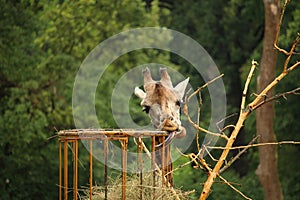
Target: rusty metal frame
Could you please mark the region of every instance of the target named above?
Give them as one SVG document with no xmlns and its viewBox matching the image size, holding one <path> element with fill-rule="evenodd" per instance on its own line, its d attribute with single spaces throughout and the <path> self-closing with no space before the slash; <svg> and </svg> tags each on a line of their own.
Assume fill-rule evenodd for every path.
<svg viewBox="0 0 300 200">
<path fill-rule="evenodd" d="M 122 167 L 122 195 L 121 193 L 122 200 L 126 200 L 126 182 L 127 160 L 127 153 L 128 141 L 131 136 L 137 138 L 138 168 L 140 180 L 139 181 L 140 199 L 143 199 L 143 184 L 142 173 L 143 169 L 142 160 L 142 153 L 143 149 L 142 144 L 142 138 L 145 137 L 151 138 L 151 152 L 152 156 L 151 160 L 153 172 L 153 193 L 154 195 L 156 185 L 155 180 L 155 141 L 156 137 L 162 137 L 163 139 L 169 134 L 164 131 L 123 129 L 104 130 L 106 129 L 72 129 L 70 130 L 63 130 L 58 132 L 59 144 L 59 200 L 68 200 L 68 195 L 73 193 L 73 199 L 78 200 L 78 140 L 89 140 L 89 198 L 92 200 L 93 190 L 93 141 L 100 140 L 104 141 L 104 181 L 105 199 L 108 199 L 108 175 L 107 171 L 108 145 L 108 140 L 117 140 L 121 142 L 122 155 L 122 159 L 121 163 Z M 72 153 L 73 177 L 73 188 L 69 188 L 68 177 L 69 170 L 68 155 L 69 143 Z M 162 170 L 162 185 L 164 185 L 164 170 Z M 164 169 L 164 164 L 162 164 L 162 169 Z M 161 163 L 165 163 L 163 159 Z M 163 154 L 162 157 L 164 159 Z M 72 191 L 72 193 L 68 192 Z"/>
</svg>

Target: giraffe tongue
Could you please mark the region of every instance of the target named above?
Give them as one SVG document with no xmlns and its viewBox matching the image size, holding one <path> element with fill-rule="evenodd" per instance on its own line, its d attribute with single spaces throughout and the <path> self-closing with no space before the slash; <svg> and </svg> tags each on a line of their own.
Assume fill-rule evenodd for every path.
<svg viewBox="0 0 300 200">
<path fill-rule="evenodd" d="M 179 128 L 178 125 L 171 121 L 172 120 L 166 119 L 164 123 L 163 123 L 164 125 L 162 129 L 163 130 L 169 132 L 169 134 L 164 143 L 166 146 L 169 145 L 177 133 Z M 163 143 L 159 143 L 161 144 L 156 145 L 156 148 L 158 148 L 162 147 Z"/>
<path fill-rule="evenodd" d="M 164 142 L 165 143 L 161 143 L 155 146 L 155 148 L 161 148 L 163 144 L 166 146 L 170 144 L 174 137 L 176 133 L 174 130 L 172 133 L 171 131 L 167 138 Z"/>
</svg>

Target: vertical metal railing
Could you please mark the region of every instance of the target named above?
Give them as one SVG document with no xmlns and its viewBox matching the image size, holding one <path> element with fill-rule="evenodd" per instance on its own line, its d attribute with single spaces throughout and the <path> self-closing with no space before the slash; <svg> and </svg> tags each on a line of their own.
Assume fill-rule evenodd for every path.
<svg viewBox="0 0 300 200">
<path fill-rule="evenodd" d="M 125 200 L 126 198 L 126 180 L 127 164 L 127 151 L 128 139 L 127 137 L 123 140 L 122 141 L 122 200 Z"/>
<path fill-rule="evenodd" d="M 153 179 L 152 178 L 153 184 L 152 182 L 153 189 L 153 193 L 152 191 L 153 197 L 151 198 L 155 199 L 155 195 L 156 179 L 156 169 L 155 154 L 155 138 L 156 140 L 155 136 L 152 136 L 151 139 L 152 144 L 151 147 L 151 157 L 152 171 L 153 175 L 152 173 Z"/>
<path fill-rule="evenodd" d="M 74 172 L 73 177 L 73 189 L 74 187 L 73 193 L 74 191 L 73 195 L 73 199 L 76 200 L 77 200 L 78 186 L 78 141 L 76 140 L 74 140 L 72 146 L 73 144 L 73 174 Z"/>
<path fill-rule="evenodd" d="M 68 198 L 68 142 L 65 141 L 64 144 L 64 199 L 67 200 Z"/>
<path fill-rule="evenodd" d="M 106 140 L 108 139 L 104 140 L 104 188 L 105 196 L 105 200 L 107 200 L 108 186 L 108 182 L 107 184 L 108 178 L 107 171 L 107 167 L 108 151 L 108 140 Z"/>
<path fill-rule="evenodd" d="M 59 142 L 59 200 L 62 200 L 62 144 L 63 143 Z"/>
<path fill-rule="evenodd" d="M 90 152 L 89 155 L 89 160 L 90 166 L 89 173 L 90 171 L 89 178 L 89 192 L 90 200 L 92 200 L 92 196 L 93 190 L 92 185 L 93 187 L 92 179 L 93 181 L 92 177 L 93 173 L 93 158 L 92 154 L 93 150 L 92 149 L 93 144 L 92 142 L 94 141 L 90 140 L 89 147 L 90 147 L 89 152 Z"/>
<path fill-rule="evenodd" d="M 139 198 L 142 199 L 143 199 L 143 174 L 142 169 L 143 171 L 142 158 L 142 138 L 140 137 L 139 136 L 137 142 L 138 164 L 137 162 L 138 166 L 139 182 Z"/>
</svg>

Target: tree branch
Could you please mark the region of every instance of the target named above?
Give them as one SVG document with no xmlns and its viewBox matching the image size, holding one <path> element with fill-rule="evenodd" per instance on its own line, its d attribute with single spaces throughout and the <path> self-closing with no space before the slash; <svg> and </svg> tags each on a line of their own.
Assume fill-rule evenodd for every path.
<svg viewBox="0 0 300 200">
<path fill-rule="evenodd" d="M 218 177 L 227 185 L 236 192 L 241 195 L 244 199 L 251 200 L 251 198 L 250 198 L 245 195 L 239 190 L 236 188 L 224 178 L 220 175 L 218 173 Z"/>
<path fill-rule="evenodd" d="M 274 47 L 280 52 L 284 53 L 285 55 L 289 55 L 289 53 L 285 50 L 279 47 L 278 44 L 280 31 L 283 18 L 286 8 L 287 4 L 291 1 L 289 0 L 285 0 L 284 5 L 283 5 L 279 21 L 277 28 L 276 35 L 274 43 Z"/>
<path fill-rule="evenodd" d="M 223 150 L 227 149 L 232 150 L 248 148 L 253 147 L 263 146 L 272 145 L 276 145 L 289 144 L 300 145 L 300 141 L 282 141 L 280 142 L 273 142 L 263 143 L 251 144 L 243 146 L 228 147 L 214 146 L 208 146 L 208 148 L 213 149 Z"/>
<path fill-rule="evenodd" d="M 256 61 L 252 60 L 252 65 L 246 81 L 242 95 L 242 100 L 240 108 L 240 114 L 244 111 L 245 107 L 246 98 L 247 92 L 251 79 L 253 75 L 254 71 L 258 64 Z"/>
<path fill-rule="evenodd" d="M 300 93 L 297 91 L 300 91 L 300 88 L 296 88 L 296 89 L 290 91 L 275 95 L 273 97 L 267 98 L 262 101 L 255 106 L 254 108 L 253 106 L 253 110 L 254 110 L 269 102 L 277 99 L 281 97 L 285 99 L 287 99 L 286 96 L 291 94 L 296 95 L 300 95 Z"/>
</svg>

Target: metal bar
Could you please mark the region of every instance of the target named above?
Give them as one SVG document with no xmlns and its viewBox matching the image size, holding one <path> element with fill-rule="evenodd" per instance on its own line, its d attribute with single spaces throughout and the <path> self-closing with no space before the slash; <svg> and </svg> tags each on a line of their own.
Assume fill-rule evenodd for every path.
<svg viewBox="0 0 300 200">
<path fill-rule="evenodd" d="M 75 184 L 76 180 L 75 175 L 75 166 L 76 168 L 75 163 L 75 145 L 73 140 L 72 142 L 72 152 L 73 166 L 73 198 L 74 200 L 76 195 L 77 196 L 75 192 Z"/>
<path fill-rule="evenodd" d="M 172 180 L 170 179 L 171 175 L 170 173 L 172 169 L 171 167 L 172 163 L 170 163 L 171 158 L 170 157 L 170 144 L 169 144 L 165 146 L 166 158 L 166 174 L 169 174 L 165 177 L 166 179 L 166 185 L 168 188 L 171 184 L 172 183 L 168 181 Z"/>
<path fill-rule="evenodd" d="M 78 137 L 83 139 L 86 137 L 94 138 L 97 137 L 103 137 L 103 135 L 110 136 L 129 136 L 133 137 L 144 136 L 154 136 L 152 135 L 161 136 L 168 136 L 168 134 L 166 131 L 140 130 L 118 129 L 114 130 L 94 129 L 74 129 L 72 130 L 63 130 L 58 133 L 59 137 L 63 137 L 65 136 L 70 137 L 68 136 Z"/>
<path fill-rule="evenodd" d="M 79 160 L 78 156 L 79 158 L 78 149 L 78 140 L 76 140 L 76 156 L 77 154 L 76 159 L 76 188 L 78 194 L 78 158 Z M 76 198 L 77 200 L 77 197 Z"/>
<path fill-rule="evenodd" d="M 106 138 L 104 141 L 104 180 L 105 196 L 105 200 L 107 200 L 108 187 L 107 183 L 108 179 L 107 174 L 107 165 L 108 149 L 108 141 Z"/>
<path fill-rule="evenodd" d="M 142 167 L 143 169 L 142 162 L 142 138 L 140 137 L 138 137 L 137 147 L 138 159 L 138 170 L 140 182 L 138 183 L 140 183 L 139 187 L 140 193 L 140 200 L 144 199 L 143 198 L 143 178 Z"/>
<path fill-rule="evenodd" d="M 62 145 L 60 140 L 59 143 L 59 200 L 62 200 Z"/>
<path fill-rule="evenodd" d="M 64 143 L 64 199 L 67 200 L 68 200 L 68 143 L 66 140 Z"/>
<path fill-rule="evenodd" d="M 89 178 L 89 184 L 90 196 L 90 200 L 92 200 L 92 191 L 93 193 L 92 184 L 92 173 L 93 175 L 92 168 L 92 163 L 93 165 L 92 160 L 92 144 L 93 140 L 90 140 L 90 152 L 89 156 L 90 168 L 89 173 L 90 171 Z"/>
<path fill-rule="evenodd" d="M 162 165 L 161 169 L 162 175 L 162 199 L 164 199 L 165 194 L 164 196 L 165 191 L 164 186 L 165 188 L 165 166 L 166 168 L 165 163 L 165 138 L 164 136 L 160 137 L 162 138 L 162 147 L 161 152 L 162 150 L 161 159 Z"/>
<path fill-rule="evenodd" d="M 78 141 L 76 140 L 74 141 L 73 142 L 73 174 L 74 172 L 73 179 L 73 193 L 74 191 L 73 198 L 75 200 L 77 200 L 78 186 Z"/>
<path fill-rule="evenodd" d="M 162 141 L 161 156 L 161 164 L 162 180 L 162 186 L 166 185 L 165 184 L 165 137 L 162 137 Z"/>
<path fill-rule="evenodd" d="M 153 190 L 153 199 L 155 195 L 155 194 L 156 178 L 155 179 L 156 175 L 155 158 L 155 136 L 152 136 L 152 143 L 151 152 L 152 150 L 151 154 L 152 152 L 151 159 L 152 166 L 153 180 L 153 184 L 152 182 Z"/>
<path fill-rule="evenodd" d="M 122 140 L 122 200 L 125 200 L 126 198 L 126 179 L 127 163 L 127 149 L 128 139 L 127 137 Z"/>
</svg>

